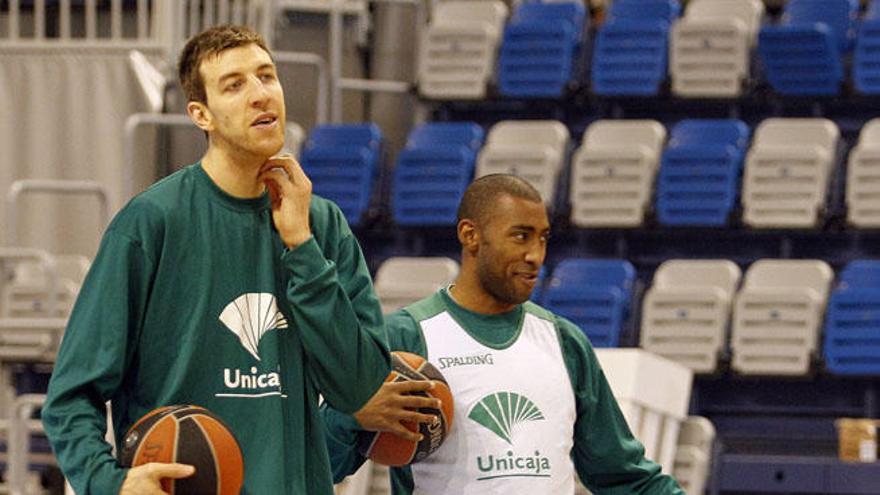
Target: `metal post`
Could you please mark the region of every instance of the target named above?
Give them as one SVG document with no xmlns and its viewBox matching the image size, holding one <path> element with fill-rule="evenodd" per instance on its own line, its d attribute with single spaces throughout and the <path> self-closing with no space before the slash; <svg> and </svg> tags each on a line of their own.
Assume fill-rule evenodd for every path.
<svg viewBox="0 0 880 495">
<path fill-rule="evenodd" d="M 331 99 L 331 122 L 336 123 L 342 123 L 342 89 L 339 84 L 342 78 L 342 52 L 343 18 L 343 6 L 344 0 L 334 0 L 333 6 L 330 15 L 329 46 L 330 59 Z"/>
<path fill-rule="evenodd" d="M 27 452 L 29 447 L 31 430 L 29 420 L 32 414 L 43 405 L 46 396 L 37 394 L 25 394 L 16 398 L 12 406 L 13 410 L 10 423 L 9 436 L 9 444 L 8 475 L 11 495 L 26 495 L 27 470 Z"/>
<path fill-rule="evenodd" d="M 150 108 L 154 112 L 161 112 L 164 105 L 164 91 L 167 84 L 167 80 L 163 74 L 151 64 L 145 55 L 138 50 L 131 50 L 129 53 L 129 64 L 142 90 Z"/>
<path fill-rule="evenodd" d="M 146 0 L 137 0 L 137 40 L 146 40 L 149 36 L 148 26 L 149 21 L 148 4 Z"/>
<path fill-rule="evenodd" d="M 46 37 L 45 17 L 46 9 L 45 0 L 36 0 L 33 5 L 34 9 L 34 39 L 41 40 Z"/>
<path fill-rule="evenodd" d="M 71 36 L 71 5 L 70 0 L 61 0 L 59 4 L 59 38 L 62 40 L 69 40 Z"/>
<path fill-rule="evenodd" d="M 86 38 L 90 40 L 95 40 L 97 37 L 97 5 L 96 0 L 85 0 L 86 17 Z"/>
<path fill-rule="evenodd" d="M 8 16 L 9 28 L 9 39 L 14 40 L 18 39 L 20 36 L 20 29 L 19 25 L 20 17 L 20 11 L 19 0 L 10 0 Z"/>
<path fill-rule="evenodd" d="M 123 23 L 122 0 L 111 0 L 111 39 L 123 39 Z"/>
</svg>

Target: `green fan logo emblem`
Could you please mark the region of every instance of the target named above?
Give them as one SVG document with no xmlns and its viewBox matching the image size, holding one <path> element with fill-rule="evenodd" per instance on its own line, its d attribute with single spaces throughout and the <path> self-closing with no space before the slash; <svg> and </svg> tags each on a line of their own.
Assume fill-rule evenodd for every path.
<svg viewBox="0 0 880 495">
<path fill-rule="evenodd" d="M 482 398 L 470 411 L 468 418 L 485 427 L 512 446 L 512 431 L 514 427 L 524 422 L 544 420 L 544 416 L 535 404 L 528 398 L 519 394 L 511 392 L 497 392 Z"/>
</svg>

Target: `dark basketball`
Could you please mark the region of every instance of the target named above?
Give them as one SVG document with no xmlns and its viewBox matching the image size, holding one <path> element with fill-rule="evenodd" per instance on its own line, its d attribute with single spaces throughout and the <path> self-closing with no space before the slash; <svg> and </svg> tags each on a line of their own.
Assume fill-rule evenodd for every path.
<svg viewBox="0 0 880 495">
<path fill-rule="evenodd" d="M 392 370 L 385 381 L 430 380 L 435 382 L 433 390 L 417 394 L 423 396 L 436 398 L 441 401 L 441 409 L 421 408 L 419 412 L 435 415 L 438 419 L 434 424 L 419 424 L 404 422 L 405 426 L 412 431 L 418 431 L 424 436 L 420 443 L 404 439 L 394 434 L 385 432 L 364 432 L 359 439 L 359 448 L 363 455 L 378 463 L 391 466 L 402 466 L 423 460 L 441 446 L 452 426 L 454 408 L 452 395 L 446 381 L 441 373 L 421 356 L 406 352 L 392 352 Z"/>
<path fill-rule="evenodd" d="M 206 409 L 191 405 L 178 405 L 156 409 L 145 415 L 129 429 L 124 438 L 120 458 L 124 466 L 133 467 L 152 462 L 189 464 L 195 467 L 195 473 L 192 477 L 175 480 L 165 478 L 162 482 L 163 490 L 169 493 L 201 495 L 239 495 L 244 476 L 243 459 L 239 445 L 232 433 L 219 418 Z"/>
</svg>

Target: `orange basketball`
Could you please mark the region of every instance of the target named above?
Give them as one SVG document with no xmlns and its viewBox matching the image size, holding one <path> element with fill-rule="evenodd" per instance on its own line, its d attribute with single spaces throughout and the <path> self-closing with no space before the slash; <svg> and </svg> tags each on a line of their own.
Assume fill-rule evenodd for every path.
<svg viewBox="0 0 880 495">
<path fill-rule="evenodd" d="M 421 413 L 434 415 L 439 419 L 431 424 L 417 424 L 405 421 L 403 425 L 412 431 L 418 431 L 424 436 L 420 442 L 406 440 L 389 432 L 366 432 L 359 437 L 359 448 L 363 455 L 378 463 L 391 466 L 402 466 L 423 460 L 441 446 L 452 426 L 454 410 L 453 399 L 448 384 L 439 370 L 419 355 L 406 352 L 392 352 L 392 371 L 385 380 L 397 382 L 408 380 L 434 380 L 434 388 L 426 392 L 421 392 L 417 395 L 436 398 L 441 401 L 441 409 L 429 408 L 420 408 Z"/>
<path fill-rule="evenodd" d="M 241 449 L 233 434 L 218 417 L 202 407 L 190 405 L 177 405 L 155 409 L 144 416 L 131 427 L 124 437 L 120 458 L 124 466 L 133 467 L 152 462 L 188 464 L 195 467 L 195 474 L 187 478 L 162 480 L 162 489 L 168 493 L 211 495 L 239 495 L 244 477 L 244 467 Z"/>
</svg>

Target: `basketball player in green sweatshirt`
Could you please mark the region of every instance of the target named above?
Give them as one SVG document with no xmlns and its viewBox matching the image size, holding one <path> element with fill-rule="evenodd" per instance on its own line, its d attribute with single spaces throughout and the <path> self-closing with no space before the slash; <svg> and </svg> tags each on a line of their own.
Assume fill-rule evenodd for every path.
<svg viewBox="0 0 880 495">
<path fill-rule="evenodd" d="M 355 412 L 372 396 L 390 370 L 382 316 L 360 248 L 337 206 L 311 194 L 311 183 L 293 158 L 276 156 L 284 141 L 285 103 L 276 68 L 261 36 L 246 28 L 223 26 L 196 35 L 184 48 L 178 68 L 190 118 L 208 137 L 208 150 L 199 162 L 167 177 L 130 201 L 108 227 L 70 318 L 41 416 L 62 470 L 79 495 L 161 494 L 159 479 L 191 476 L 193 468 L 176 464 L 151 464 L 126 470 L 118 464 L 105 440 L 105 401 L 111 401 L 117 440 L 142 415 L 159 406 L 196 403 L 221 416 L 236 436 L 243 450 L 245 477 L 242 494 L 333 494 L 331 476 L 318 407 L 319 394 L 341 411 Z"/>
<path fill-rule="evenodd" d="M 450 435 L 439 449 L 422 462 L 390 470 L 394 495 L 481 495 L 486 494 L 553 495 L 574 494 L 577 475 L 593 493 L 622 495 L 645 494 L 682 495 L 676 481 L 660 472 L 660 466 L 645 458 L 643 446 L 632 436 L 586 336 L 572 323 L 528 301 L 545 257 L 550 225 L 540 194 L 525 181 L 510 175 L 491 175 L 475 180 L 466 191 L 458 212 L 458 237 L 462 247 L 460 274 L 454 284 L 385 318 L 391 349 L 419 353 L 444 373 L 455 401 L 455 416 Z M 386 430 L 387 420 L 422 419 L 397 407 L 404 398 L 390 384 L 382 387 L 365 407 L 352 416 L 328 406 L 323 409 L 332 464 L 336 482 L 357 470 L 364 460 L 355 447 L 359 430 Z"/>
</svg>

